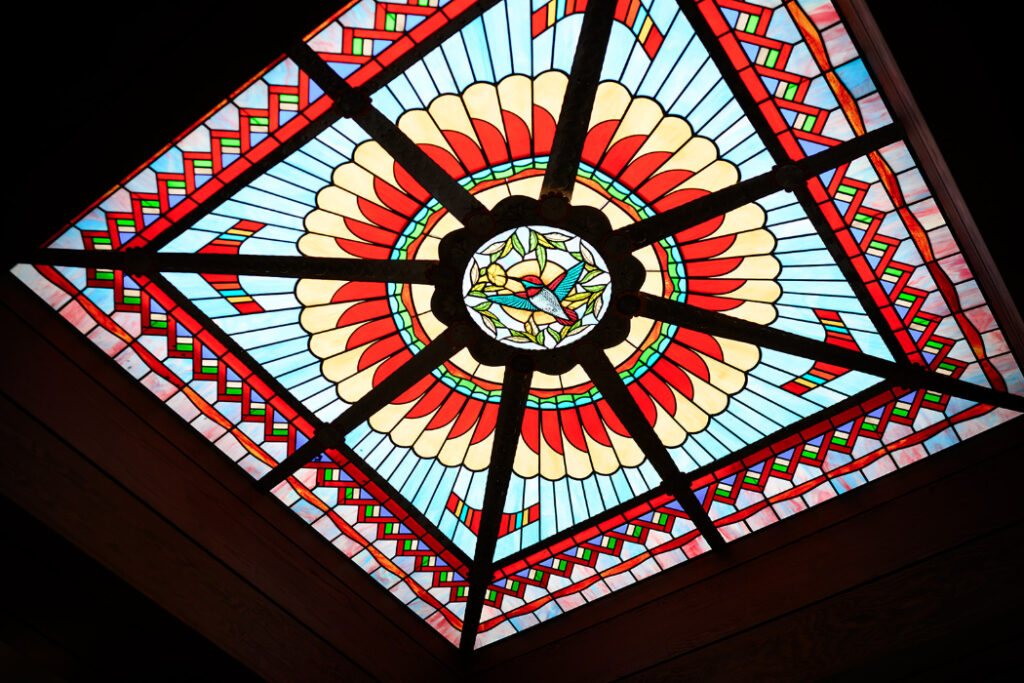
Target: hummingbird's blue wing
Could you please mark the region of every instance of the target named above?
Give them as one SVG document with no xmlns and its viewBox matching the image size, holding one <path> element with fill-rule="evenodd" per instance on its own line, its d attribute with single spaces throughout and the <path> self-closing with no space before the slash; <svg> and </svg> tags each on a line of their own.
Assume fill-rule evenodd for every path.
<svg viewBox="0 0 1024 683">
<path fill-rule="evenodd" d="M 488 300 L 501 305 L 528 311 L 536 311 L 538 309 L 530 303 L 527 299 L 512 295 L 493 295 L 488 297 Z"/>
<path fill-rule="evenodd" d="M 563 277 L 552 290 L 559 301 L 565 298 L 574 287 L 579 279 L 584 268 L 584 262 L 579 262 L 565 273 Z"/>
</svg>

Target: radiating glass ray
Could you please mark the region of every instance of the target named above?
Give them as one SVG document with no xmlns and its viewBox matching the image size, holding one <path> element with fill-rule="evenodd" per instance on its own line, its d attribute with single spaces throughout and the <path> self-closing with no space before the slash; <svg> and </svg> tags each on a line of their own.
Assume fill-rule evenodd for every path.
<svg viewBox="0 0 1024 683">
<path fill-rule="evenodd" d="M 778 192 L 684 231 L 637 252 L 648 272 L 642 291 L 821 341 L 891 361 L 891 353 L 797 200 L 788 192 Z"/>
<path fill-rule="evenodd" d="M 660 483 L 660 478 L 579 365 L 558 377 L 534 372 L 508 491 L 504 501 L 502 519 L 495 551 L 495 558 L 506 557 L 647 492 Z"/>
<path fill-rule="evenodd" d="M 168 245 L 165 251 L 209 253 L 233 249 L 227 253 L 385 259 L 436 259 L 440 237 L 460 224 L 445 212 L 438 213 L 440 205 L 373 140 L 352 119 L 341 119 L 239 192 Z M 442 214 L 447 220 L 435 225 Z"/>
<path fill-rule="evenodd" d="M 207 281 L 213 277 L 189 273 L 169 273 L 167 278 L 299 400 L 324 421 L 331 421 L 444 330 L 430 311 L 431 286 L 246 276 L 237 277 L 238 289 L 224 291 Z"/>
<path fill-rule="evenodd" d="M 464 349 L 449 361 L 412 386 L 346 436 L 346 443 L 468 555 L 474 556 L 496 424 L 502 369 L 482 366 Z"/>
<path fill-rule="evenodd" d="M 648 319 L 634 319 L 628 339 L 608 354 L 637 404 L 681 469 L 688 472 L 742 449 L 815 412 L 832 405 L 879 382 L 881 378 L 824 363 Z"/>
<path fill-rule="evenodd" d="M 502 0 L 374 95 L 374 104 L 452 176 L 489 207 L 511 194 L 538 196 L 548 160 L 575 50 L 582 14 L 567 10 L 563 2 L 551 13 L 546 6 L 530 20 L 530 0 Z"/>
<path fill-rule="evenodd" d="M 655 0 L 649 3 L 622 2 L 618 5 L 602 76 L 582 157 L 573 201 L 601 208 L 616 228 L 670 209 L 724 187 L 768 171 L 772 165 L 771 158 L 684 16 L 673 0 Z M 680 76 L 666 79 L 666 74 L 675 72 Z"/>
</svg>

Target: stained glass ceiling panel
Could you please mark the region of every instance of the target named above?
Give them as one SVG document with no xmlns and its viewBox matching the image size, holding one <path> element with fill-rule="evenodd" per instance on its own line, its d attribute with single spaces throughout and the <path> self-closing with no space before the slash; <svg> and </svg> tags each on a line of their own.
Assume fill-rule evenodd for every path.
<svg viewBox="0 0 1024 683">
<path fill-rule="evenodd" d="M 244 471 L 451 643 L 466 649 L 487 645 L 593 601 L 947 448 L 1024 411 L 1024 377 L 969 261 L 843 21 L 828 0 L 607 0 L 417 0 L 404 3 L 350 3 L 12 270 L 41 298 Z"/>
</svg>

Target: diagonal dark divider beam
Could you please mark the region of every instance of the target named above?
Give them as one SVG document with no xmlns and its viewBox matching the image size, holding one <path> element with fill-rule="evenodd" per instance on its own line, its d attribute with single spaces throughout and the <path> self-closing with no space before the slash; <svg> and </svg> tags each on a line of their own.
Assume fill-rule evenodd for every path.
<svg viewBox="0 0 1024 683">
<path fill-rule="evenodd" d="M 619 229 L 615 232 L 627 235 L 634 250 L 641 249 L 704 222 L 715 218 L 779 190 L 780 186 L 774 174 L 769 172 L 740 182 L 710 194 L 705 195 L 673 209 L 655 215 Z"/>
<path fill-rule="evenodd" d="M 437 265 L 437 261 L 403 261 L 291 256 L 174 253 L 147 254 L 136 250 L 122 251 L 91 251 L 56 249 L 38 249 L 26 254 L 23 263 L 69 266 L 116 270 L 138 274 L 176 272 L 292 277 L 305 277 L 373 282 L 389 282 L 429 284 L 428 272 Z"/>
<path fill-rule="evenodd" d="M 723 549 L 726 544 L 719 531 L 697 499 L 690 486 L 690 479 L 677 468 L 668 451 L 637 405 L 619 374 L 603 352 L 594 348 L 580 352 L 579 358 L 581 365 L 616 415 L 629 432 L 632 438 L 645 455 L 667 486 L 667 492 L 672 494 L 681 505 L 691 521 L 713 549 Z"/>
<path fill-rule="evenodd" d="M 885 343 L 891 355 L 896 358 L 904 358 L 906 354 L 889 322 L 882 313 L 847 253 L 808 187 L 804 185 L 793 192 L 826 248 L 867 315 Z"/>
<path fill-rule="evenodd" d="M 215 336 L 220 343 L 271 390 L 276 396 L 288 396 L 289 392 L 283 385 L 280 380 L 254 359 L 230 334 L 219 334 Z M 210 317 L 194 302 L 174 287 L 160 273 L 150 273 L 146 276 L 154 286 L 171 299 L 175 305 L 197 322 L 201 329 L 209 331 L 219 329 Z M 318 420 L 310 409 L 300 402 L 296 402 L 293 406 L 297 413 L 313 425 L 318 424 Z"/>
<path fill-rule="evenodd" d="M 934 372 L 922 366 L 906 363 L 898 363 L 711 311 L 667 299 L 641 293 L 640 298 L 642 303 L 639 315 L 714 335 L 742 341 L 798 356 L 826 362 L 891 380 L 899 386 L 930 389 L 985 404 L 1024 412 L 1024 398 Z"/>
<path fill-rule="evenodd" d="M 257 178 L 264 172 L 283 160 L 319 134 L 336 120 L 337 108 L 333 117 L 330 110 L 314 120 L 305 128 L 228 182 L 205 201 L 156 237 L 145 247 L 146 251 L 155 252 L 207 215 L 214 209 Z M 421 43 L 383 69 L 363 86 L 367 92 L 373 92 L 381 87 L 465 26 L 495 4 L 498 0 L 479 0 L 476 4 L 462 11 L 458 16 L 444 24 Z M 287 54 L 295 61 L 293 53 L 297 50 L 293 47 Z M 19 261 L 8 261 L 12 266 Z"/>
<path fill-rule="evenodd" d="M 334 71 L 305 43 L 299 43 L 290 52 L 290 57 L 336 102 L 335 106 L 340 113 L 350 116 L 426 190 L 464 225 L 473 213 L 486 213 L 488 209 L 445 171 L 389 119 L 373 106 L 367 94 L 352 87 Z"/>
<path fill-rule="evenodd" d="M 448 360 L 465 345 L 466 336 L 458 329 L 450 327 L 360 399 L 325 428 L 317 431 L 319 444 L 326 447 L 342 444 L 346 434 L 392 401 L 428 374 Z M 306 464 L 314 454 L 299 448 L 269 473 L 259 480 L 259 488 L 268 491 Z"/>
<path fill-rule="evenodd" d="M 484 498 L 474 560 L 468 579 L 469 587 L 460 647 L 465 653 L 473 650 L 486 590 L 493 573 L 492 560 L 499 530 L 502 511 L 518 444 L 526 402 L 533 374 L 531 362 L 524 357 L 515 357 L 506 365 Z"/>
<path fill-rule="evenodd" d="M 275 487 L 293 474 L 300 468 L 311 461 L 325 449 L 334 445 L 330 436 L 324 434 L 322 427 L 314 437 L 293 452 L 275 468 L 267 473 L 256 482 L 256 489 L 267 494 Z M 291 463 L 298 463 L 295 467 L 291 467 Z"/>
<path fill-rule="evenodd" d="M 903 131 L 897 124 L 891 124 L 797 162 L 777 167 L 772 171 L 743 181 L 618 230 L 630 239 L 634 250 L 645 247 L 706 221 L 710 220 L 781 189 L 792 190 L 807 179 L 846 163 L 899 139 Z"/>
<path fill-rule="evenodd" d="M 613 21 L 616 0 L 590 0 L 586 8 L 566 91 L 560 113 L 547 168 L 540 195 L 555 192 L 570 200 L 578 172 L 583 146 L 588 130 L 596 92 Z"/>
<path fill-rule="evenodd" d="M 779 166 L 776 170 L 789 169 L 793 163 L 759 106 L 743 82 L 743 78 L 732 64 L 731 59 L 706 20 L 699 5 L 691 0 L 677 0 L 677 4 L 712 59 L 737 102 L 769 152 Z M 845 253 L 818 206 L 813 200 L 805 182 L 790 183 L 788 188 L 794 191 L 800 203 L 859 301 L 892 355 L 898 359 L 904 356 L 898 339 L 876 307 L 864 283 L 856 274 L 849 258 Z M 859 137 L 870 139 L 873 133 Z M 828 152 L 844 147 L 845 143 Z M 875 150 L 865 149 L 860 154 Z M 849 144 L 858 142 L 855 137 Z M 880 146 L 885 143 L 875 142 Z"/>
</svg>

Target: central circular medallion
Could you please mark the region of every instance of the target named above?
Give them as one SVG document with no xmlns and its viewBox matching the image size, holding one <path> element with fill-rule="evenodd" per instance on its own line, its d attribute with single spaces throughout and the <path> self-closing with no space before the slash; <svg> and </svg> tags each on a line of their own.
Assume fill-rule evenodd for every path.
<svg viewBox="0 0 1024 683">
<path fill-rule="evenodd" d="M 607 311 L 611 293 L 611 281 L 606 264 L 596 249 L 581 238 L 563 229 L 548 226 L 528 225 L 503 232 L 484 242 L 472 256 L 463 278 L 463 296 L 471 317 L 487 334 L 504 344 L 530 350 L 553 349 L 569 344 L 590 332 Z"/>
</svg>

